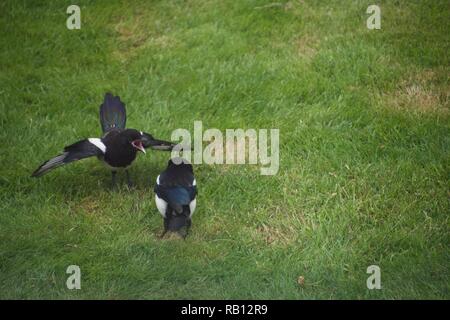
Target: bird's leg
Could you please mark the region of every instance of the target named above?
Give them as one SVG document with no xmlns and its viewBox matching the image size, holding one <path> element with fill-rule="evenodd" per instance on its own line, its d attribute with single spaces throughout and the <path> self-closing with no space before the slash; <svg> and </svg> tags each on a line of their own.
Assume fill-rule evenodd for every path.
<svg viewBox="0 0 450 320">
<path fill-rule="evenodd" d="M 112 177 L 112 189 L 115 189 L 116 187 L 116 175 L 117 171 L 111 171 Z"/>
<path fill-rule="evenodd" d="M 160 236 L 160 239 L 162 239 L 167 232 L 168 230 L 168 219 L 164 218 L 164 230 Z"/>
<path fill-rule="evenodd" d="M 131 188 L 133 187 L 133 184 L 131 180 L 130 175 L 128 170 L 125 170 L 127 181 L 128 187 Z"/>
</svg>

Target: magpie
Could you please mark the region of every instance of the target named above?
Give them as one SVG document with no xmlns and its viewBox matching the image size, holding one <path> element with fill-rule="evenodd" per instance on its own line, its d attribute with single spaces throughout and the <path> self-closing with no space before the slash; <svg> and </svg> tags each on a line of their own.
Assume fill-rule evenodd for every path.
<svg viewBox="0 0 450 320">
<path fill-rule="evenodd" d="M 116 174 L 118 170 L 124 169 L 126 174 L 128 185 L 132 187 L 132 182 L 129 174 L 128 169 L 135 159 L 139 151 L 146 153 L 146 148 L 169 151 L 176 145 L 166 141 L 156 139 L 151 135 L 147 133 L 133 129 L 126 129 L 126 110 L 125 105 L 118 96 L 114 96 L 110 93 L 105 93 L 104 102 L 100 106 L 100 122 L 103 133 L 102 138 L 90 138 L 82 140 L 65 147 L 63 153 L 45 162 L 32 173 L 32 177 L 39 177 L 56 168 L 69 163 L 86 158 L 95 156 L 109 167 L 112 173 L 112 182 L 113 188 L 116 184 Z"/>
<path fill-rule="evenodd" d="M 185 238 L 189 231 L 191 224 L 191 219 L 196 207 L 196 202 L 197 188 L 192 165 L 184 159 L 178 158 L 173 158 L 168 161 L 167 168 L 157 177 L 154 189 L 155 195 L 155 200 L 158 210 L 164 219 L 164 229 L 161 238 L 169 231 L 178 233 L 181 237 Z"/>
</svg>

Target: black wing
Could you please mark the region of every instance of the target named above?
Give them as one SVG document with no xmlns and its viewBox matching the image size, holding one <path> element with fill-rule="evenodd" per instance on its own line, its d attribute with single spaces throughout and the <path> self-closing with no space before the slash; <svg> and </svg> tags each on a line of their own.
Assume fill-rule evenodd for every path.
<svg viewBox="0 0 450 320">
<path fill-rule="evenodd" d="M 182 163 L 178 165 L 174 164 L 170 159 L 167 169 L 161 173 L 157 180 L 154 190 L 158 197 L 166 201 L 177 213 L 181 213 L 183 210 L 183 206 L 189 205 L 190 202 L 196 197 L 197 189 L 192 167 L 191 164 Z"/>
<path fill-rule="evenodd" d="M 125 129 L 126 121 L 126 112 L 125 105 L 118 96 L 114 97 L 111 93 L 106 93 L 105 95 L 103 104 L 100 107 L 100 121 L 103 133 L 105 133 L 111 130 L 117 129 L 121 130 Z"/>
<path fill-rule="evenodd" d="M 197 189 L 196 186 L 182 187 L 181 186 L 175 187 L 169 187 L 156 184 L 154 190 L 158 197 L 166 201 L 170 207 L 174 210 L 179 214 L 183 211 L 183 206 L 188 206 L 195 197 L 197 193 Z"/>
<path fill-rule="evenodd" d="M 37 169 L 33 172 L 32 177 L 38 177 L 43 175 L 53 169 L 71 162 L 89 157 L 96 156 L 104 154 L 106 149 L 100 139 L 86 139 L 77 142 L 69 146 L 65 147 L 63 153 L 45 162 Z"/>
</svg>

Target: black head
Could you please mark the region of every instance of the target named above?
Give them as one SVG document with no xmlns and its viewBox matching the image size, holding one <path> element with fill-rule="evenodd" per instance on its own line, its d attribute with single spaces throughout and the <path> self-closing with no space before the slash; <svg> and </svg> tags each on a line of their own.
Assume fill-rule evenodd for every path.
<svg viewBox="0 0 450 320">
<path fill-rule="evenodd" d="M 168 231 L 177 233 L 177 234 L 183 238 L 186 238 L 188 232 L 191 225 L 191 219 L 189 215 L 189 211 L 184 211 L 180 214 L 168 214 L 164 220 L 164 234 Z"/>
<path fill-rule="evenodd" d="M 145 148 L 144 142 L 145 138 L 142 132 L 139 131 L 134 129 L 127 129 L 122 132 L 123 137 L 124 136 L 128 143 L 130 143 L 132 147 L 139 151 L 143 152 L 144 154 L 146 153 Z"/>
<path fill-rule="evenodd" d="M 193 174 L 193 168 L 191 163 L 187 160 L 183 158 L 179 157 L 177 157 L 169 159 L 167 166 L 168 169 L 171 170 L 188 171 Z"/>
</svg>

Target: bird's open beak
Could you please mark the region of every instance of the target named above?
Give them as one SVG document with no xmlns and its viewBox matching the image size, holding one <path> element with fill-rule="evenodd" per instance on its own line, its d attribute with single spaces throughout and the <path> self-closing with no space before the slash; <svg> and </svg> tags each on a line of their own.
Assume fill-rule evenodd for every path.
<svg viewBox="0 0 450 320">
<path fill-rule="evenodd" d="M 145 148 L 149 147 L 156 150 L 169 151 L 171 151 L 176 144 L 167 141 L 155 139 L 144 135 L 142 139 Z"/>
<path fill-rule="evenodd" d="M 142 151 L 145 155 L 146 153 L 146 151 L 143 144 L 141 140 L 136 140 L 132 142 L 133 147 L 134 147 L 140 151 Z"/>
<path fill-rule="evenodd" d="M 152 149 L 166 151 L 171 151 L 175 145 L 173 143 L 161 140 L 153 140 L 151 146 Z"/>
</svg>

